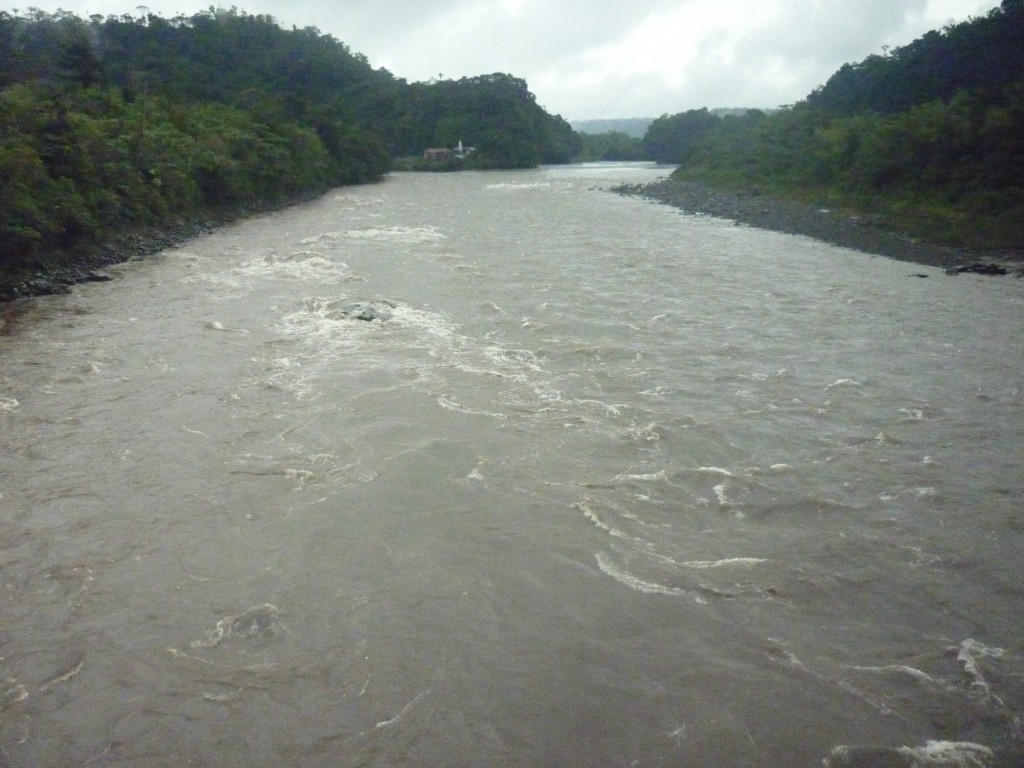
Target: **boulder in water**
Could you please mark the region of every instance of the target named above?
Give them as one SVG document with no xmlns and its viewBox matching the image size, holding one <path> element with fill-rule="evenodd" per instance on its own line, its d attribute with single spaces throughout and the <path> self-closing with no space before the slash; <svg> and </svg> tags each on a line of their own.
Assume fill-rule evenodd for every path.
<svg viewBox="0 0 1024 768">
<path fill-rule="evenodd" d="M 385 321 L 391 319 L 394 314 L 388 310 L 395 308 L 395 304 L 386 300 L 377 300 L 375 301 L 357 301 L 346 304 L 340 308 L 340 312 L 346 317 L 369 322 L 376 320 Z"/>
</svg>

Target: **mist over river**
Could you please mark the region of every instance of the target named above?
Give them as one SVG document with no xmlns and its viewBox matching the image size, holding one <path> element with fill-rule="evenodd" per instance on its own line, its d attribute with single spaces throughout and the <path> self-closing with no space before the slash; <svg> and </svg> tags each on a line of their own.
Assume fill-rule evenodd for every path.
<svg viewBox="0 0 1024 768">
<path fill-rule="evenodd" d="M 226 227 L 160 255 L 111 269 L 114 280 L 19 304 L 0 342 L 0 766 L 474 766 L 933 767 L 1019 765 L 1024 751 L 1024 338 L 1024 281 L 941 271 L 681 212 L 607 190 L 666 175 L 651 165 L 593 165 L 498 173 L 395 174 L 380 185 L 339 189 L 314 202 Z"/>
</svg>

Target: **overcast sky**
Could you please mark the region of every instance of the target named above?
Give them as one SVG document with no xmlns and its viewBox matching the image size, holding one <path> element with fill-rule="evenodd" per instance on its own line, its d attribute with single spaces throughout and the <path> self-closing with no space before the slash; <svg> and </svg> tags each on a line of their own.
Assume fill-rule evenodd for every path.
<svg viewBox="0 0 1024 768">
<path fill-rule="evenodd" d="M 144 7 L 161 16 L 189 15 L 212 4 L 272 15 L 283 28 L 314 26 L 347 44 L 352 51 L 364 54 L 375 68 L 382 67 L 410 81 L 505 72 L 526 79 L 542 107 L 569 120 L 624 117 L 655 117 L 701 107 L 772 107 L 799 101 L 842 65 L 914 40 L 929 30 L 987 12 L 1001 3 L 981 0 L 290 0 L 253 0 L 221 3 L 150 0 Z M 85 17 L 93 13 L 138 15 L 139 0 L 28 0 L 0 5 L 4 9 L 37 7 L 50 11 L 61 8 Z"/>
</svg>

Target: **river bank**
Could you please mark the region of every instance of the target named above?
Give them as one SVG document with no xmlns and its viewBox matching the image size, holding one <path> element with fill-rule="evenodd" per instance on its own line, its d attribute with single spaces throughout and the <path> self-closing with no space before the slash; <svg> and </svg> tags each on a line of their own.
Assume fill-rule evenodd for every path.
<svg viewBox="0 0 1024 768">
<path fill-rule="evenodd" d="M 142 227 L 126 231 L 120 236 L 98 243 L 83 244 L 70 251 L 60 251 L 30 268 L 14 269 L 0 265 L 0 304 L 21 298 L 68 293 L 74 285 L 87 282 L 104 281 L 110 278 L 102 271 L 107 267 L 148 256 L 183 243 L 223 226 L 254 216 L 279 210 L 313 200 L 324 194 L 326 190 L 316 189 L 304 194 L 277 201 L 255 201 L 239 206 L 217 210 L 208 210 L 201 215 L 178 219 L 149 227 Z"/>
<path fill-rule="evenodd" d="M 660 180 L 643 185 L 623 185 L 614 189 L 617 193 L 643 197 L 674 207 L 691 214 L 705 215 L 732 220 L 739 224 L 791 234 L 804 235 L 840 246 L 922 265 L 941 268 L 953 275 L 968 271 L 988 274 L 1009 274 L 1024 275 L 1024 253 L 1012 251 L 978 251 L 927 244 L 881 227 L 869 217 L 854 216 L 824 208 L 774 199 L 755 192 L 731 192 L 714 189 L 699 183 Z"/>
<path fill-rule="evenodd" d="M 952 274 L 967 271 L 1024 276 L 1024 253 L 1012 251 L 975 251 L 931 245 L 882 228 L 869 218 L 852 216 L 822 208 L 778 200 L 752 192 L 738 193 L 716 190 L 698 183 L 661 180 L 645 184 L 624 185 L 614 188 L 616 193 L 647 198 L 696 215 L 708 215 L 755 227 L 816 238 L 836 245 L 913 263 L 945 269 Z M 58 253 L 32 270 L 0 270 L 0 303 L 17 299 L 68 292 L 75 284 L 109 279 L 103 272 L 104 268 L 149 255 L 185 242 L 218 227 L 246 218 L 304 202 L 319 197 L 318 193 L 278 203 L 257 202 L 236 209 L 212 212 L 201 218 L 175 221 L 162 226 L 135 230 L 106 242 L 71 252 Z"/>
</svg>

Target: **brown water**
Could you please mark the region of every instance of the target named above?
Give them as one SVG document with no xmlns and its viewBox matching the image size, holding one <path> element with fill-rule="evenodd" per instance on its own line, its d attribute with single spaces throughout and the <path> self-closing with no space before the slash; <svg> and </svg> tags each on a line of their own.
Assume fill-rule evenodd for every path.
<svg viewBox="0 0 1024 768">
<path fill-rule="evenodd" d="M 1021 760 L 1024 701 L 1021 490 L 1024 483 L 1024 281 L 960 276 L 678 212 L 606 191 L 613 184 L 654 179 L 664 172 L 646 166 L 586 166 L 500 174 L 398 175 L 379 185 L 339 190 L 312 204 L 232 226 L 158 256 L 112 270 L 115 280 L 23 304 L 0 345 L 0 766 L 822 766 L 998 766 Z"/>
</svg>

